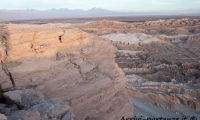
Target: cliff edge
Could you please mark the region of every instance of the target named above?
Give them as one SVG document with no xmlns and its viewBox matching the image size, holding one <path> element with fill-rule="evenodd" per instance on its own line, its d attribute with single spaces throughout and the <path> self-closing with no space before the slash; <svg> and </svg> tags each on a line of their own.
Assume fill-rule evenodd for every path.
<svg viewBox="0 0 200 120">
<path fill-rule="evenodd" d="M 125 87 L 126 79 L 123 72 L 114 61 L 115 57 L 116 48 L 111 45 L 110 42 L 96 36 L 93 36 L 81 31 L 80 29 L 70 29 L 66 27 L 47 24 L 48 25 L 26 25 L 4 24 L 0 26 L 0 57 L 1 61 L 0 70 L 0 82 L 1 88 L 4 92 L 15 89 L 31 88 L 40 91 L 45 95 L 45 99 L 48 100 L 56 97 L 69 104 L 72 108 L 76 120 L 90 119 L 101 120 L 99 119 L 108 120 L 121 119 L 123 116 L 132 117 L 133 112 L 131 102 Z"/>
</svg>

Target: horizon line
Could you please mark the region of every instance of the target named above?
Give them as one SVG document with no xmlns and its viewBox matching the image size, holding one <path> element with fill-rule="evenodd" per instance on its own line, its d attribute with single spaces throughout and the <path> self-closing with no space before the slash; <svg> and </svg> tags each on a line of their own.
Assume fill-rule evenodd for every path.
<svg viewBox="0 0 200 120">
<path fill-rule="evenodd" d="M 94 9 L 100 9 L 109 11 L 118 12 L 150 12 L 163 11 L 161 12 L 166 11 L 178 11 L 193 10 L 200 10 L 200 8 L 195 8 L 185 9 L 181 9 L 167 10 L 131 10 L 127 9 L 115 10 L 106 9 L 98 7 L 93 7 L 89 9 L 80 9 L 78 8 L 74 9 L 70 9 L 66 7 L 67 8 L 56 8 L 42 9 L 32 8 L 22 9 L 18 8 L 12 9 L 0 9 L 1 10 L 9 10 L 7 11 L 12 10 L 33 10 L 40 11 L 55 10 L 59 10 L 64 9 L 73 11 L 74 10 L 79 10 L 86 11 Z"/>
</svg>

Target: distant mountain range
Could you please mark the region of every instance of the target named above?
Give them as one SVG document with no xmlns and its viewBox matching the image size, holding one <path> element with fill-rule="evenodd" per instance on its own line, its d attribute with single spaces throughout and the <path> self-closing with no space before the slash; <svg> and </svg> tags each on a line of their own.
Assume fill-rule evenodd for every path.
<svg viewBox="0 0 200 120">
<path fill-rule="evenodd" d="M 62 8 L 60 9 L 56 9 L 44 10 L 42 11 L 33 9 L 21 10 L 0 10 L 0 22 L 5 21 L 11 21 L 24 20 L 43 19 L 50 19 L 65 18 L 84 17 L 93 17 L 112 16 L 126 16 L 143 15 L 166 15 L 185 14 L 200 14 L 200 9 L 179 10 L 163 11 L 131 11 L 127 12 L 117 11 L 112 11 L 100 8 L 94 8 L 87 10 L 78 9 L 70 10 L 66 8 Z"/>
</svg>

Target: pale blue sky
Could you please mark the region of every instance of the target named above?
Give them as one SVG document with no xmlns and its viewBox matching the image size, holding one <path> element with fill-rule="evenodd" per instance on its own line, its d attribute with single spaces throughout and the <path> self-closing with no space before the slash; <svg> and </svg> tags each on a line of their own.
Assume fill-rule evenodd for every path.
<svg viewBox="0 0 200 120">
<path fill-rule="evenodd" d="M 90 9 L 94 7 L 107 9 L 110 10 L 125 10 L 130 11 L 128 10 L 140 11 L 159 10 L 176 10 L 195 9 L 200 9 L 200 0 L 0 0 L 0 9 L 38 9 L 42 10 L 46 9 L 59 8 L 79 9 L 83 9 L 85 10 Z"/>
</svg>

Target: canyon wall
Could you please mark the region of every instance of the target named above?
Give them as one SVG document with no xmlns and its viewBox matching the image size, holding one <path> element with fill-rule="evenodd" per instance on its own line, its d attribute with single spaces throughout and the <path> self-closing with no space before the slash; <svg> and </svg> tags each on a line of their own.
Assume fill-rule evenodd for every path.
<svg viewBox="0 0 200 120">
<path fill-rule="evenodd" d="M 4 92 L 15 89 L 31 88 L 39 91 L 43 93 L 47 100 L 56 97 L 67 103 L 72 107 L 76 120 L 91 119 L 99 120 L 100 119 L 105 119 L 109 120 L 120 119 L 124 116 L 131 117 L 133 113 L 131 102 L 125 87 L 126 79 L 123 72 L 114 61 L 115 59 L 116 48 L 111 45 L 110 42 L 98 37 L 87 34 L 78 29 L 69 29 L 68 27 L 60 25 L 60 26 L 50 24 L 44 25 L 26 25 L 2 24 L 0 27 L 0 57 L 1 61 L 0 70 L 0 82 L 1 88 Z"/>
</svg>

